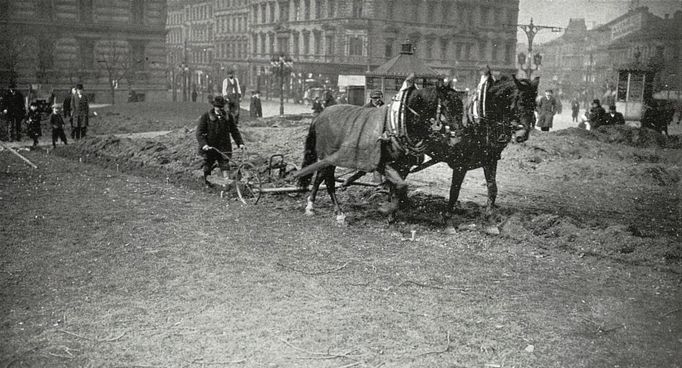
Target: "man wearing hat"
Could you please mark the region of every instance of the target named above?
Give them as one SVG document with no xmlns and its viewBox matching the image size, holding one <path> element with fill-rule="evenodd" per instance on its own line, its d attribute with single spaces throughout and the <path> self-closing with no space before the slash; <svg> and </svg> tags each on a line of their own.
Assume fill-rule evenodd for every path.
<svg viewBox="0 0 682 368">
<path fill-rule="evenodd" d="M 587 116 L 590 125 L 590 129 L 594 130 L 598 128 L 599 126 L 604 125 L 604 120 L 606 113 L 604 109 L 601 105 L 599 99 L 594 99 L 591 104 L 591 107 L 588 115 Z"/>
<path fill-rule="evenodd" d="M 56 143 L 59 138 L 66 146 L 67 140 L 64 130 L 64 126 L 65 124 L 62 116 L 60 113 L 61 109 L 61 105 L 54 104 L 52 107 L 52 112 L 50 116 L 50 123 L 52 130 L 52 143 L 54 148 L 56 148 Z"/>
<path fill-rule="evenodd" d="M 258 117 L 262 117 L 262 107 L 260 97 L 260 92 L 261 91 L 257 90 L 251 92 L 250 111 L 250 116 L 258 118 Z"/>
<path fill-rule="evenodd" d="M 232 147 L 230 135 L 241 151 L 245 149 L 244 143 L 233 116 L 229 114 L 223 109 L 228 102 L 221 96 L 216 96 L 212 102 L 213 108 L 199 118 L 196 135 L 199 146 L 199 152 L 204 160 L 202 167 L 204 175 L 204 182 L 207 187 L 212 187 L 212 184 L 208 182 L 207 178 L 211 173 L 216 162 L 225 177 L 227 175 L 228 163 L 227 157 L 231 157 Z"/>
<path fill-rule="evenodd" d="M 77 140 L 86 136 L 87 128 L 89 124 L 89 101 L 87 97 L 83 92 L 83 85 L 79 83 L 76 86 L 76 92 L 71 99 L 71 110 L 73 121 L 73 125 L 72 129 L 75 130 L 74 139 Z"/>
<path fill-rule="evenodd" d="M 625 120 L 623 114 L 617 111 L 616 110 L 616 106 L 614 105 L 610 105 L 609 107 L 609 111 L 604 117 L 604 125 L 623 125 L 625 124 Z"/>
<path fill-rule="evenodd" d="M 554 98 L 552 89 L 547 89 L 544 96 L 540 98 L 537 104 L 537 110 L 538 116 L 536 125 L 543 131 L 548 131 L 552 128 L 553 124 L 553 116 L 558 112 L 558 107 L 557 100 Z"/>
<path fill-rule="evenodd" d="M 362 106 L 365 107 L 379 107 L 384 105 L 384 103 L 382 100 L 383 96 L 382 92 L 377 90 L 378 91 L 373 91 L 370 95 L 370 101 L 364 105 Z"/>
<path fill-rule="evenodd" d="M 222 92 L 222 96 L 227 100 L 229 112 L 235 116 L 235 124 L 238 124 L 239 114 L 240 110 L 239 105 L 242 92 L 239 81 L 234 75 L 234 71 L 230 70 L 228 73 L 228 77 L 223 80 Z"/>
<path fill-rule="evenodd" d="M 16 89 L 16 83 L 12 82 L 9 85 L 9 90 L 4 97 L 3 102 L 2 111 L 7 120 L 9 135 L 9 139 L 19 141 L 21 140 L 21 123 L 26 113 L 24 97 L 20 91 Z"/>
</svg>

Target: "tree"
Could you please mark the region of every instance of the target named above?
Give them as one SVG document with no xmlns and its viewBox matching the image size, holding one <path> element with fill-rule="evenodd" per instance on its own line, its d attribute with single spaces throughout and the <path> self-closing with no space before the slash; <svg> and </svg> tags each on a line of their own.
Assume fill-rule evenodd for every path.
<svg viewBox="0 0 682 368">
<path fill-rule="evenodd" d="M 130 47 L 127 41 L 109 40 L 98 44 L 101 48 L 100 58 L 96 61 L 103 69 L 107 76 L 111 95 L 111 103 L 115 105 L 115 92 L 118 87 L 120 82 L 125 79 L 130 83 L 130 75 L 135 62 L 131 60 L 130 53 Z"/>
<path fill-rule="evenodd" d="M 2 26 L 0 29 L 0 51 L 0 68 L 5 74 L 2 79 L 7 79 L 8 82 L 16 82 L 18 76 L 17 67 L 22 56 L 27 49 L 28 43 L 28 39 L 21 34 L 18 29 L 7 26 Z"/>
</svg>

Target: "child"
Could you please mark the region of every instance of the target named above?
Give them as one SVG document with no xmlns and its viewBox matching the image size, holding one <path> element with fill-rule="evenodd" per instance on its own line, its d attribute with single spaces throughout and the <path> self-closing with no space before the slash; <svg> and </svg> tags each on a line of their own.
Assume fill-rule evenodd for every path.
<svg viewBox="0 0 682 368">
<path fill-rule="evenodd" d="M 31 102 L 28 112 L 26 116 L 26 123 L 28 127 L 28 133 L 29 137 L 33 139 L 33 148 L 37 147 L 40 135 L 41 137 L 42 135 L 40 122 L 41 123 L 42 118 L 41 114 L 38 110 L 37 102 Z"/>
<path fill-rule="evenodd" d="M 52 106 L 52 113 L 50 116 L 50 124 L 52 128 L 52 139 L 53 147 L 56 148 L 56 143 L 59 138 L 66 146 L 67 142 L 66 135 L 65 136 L 64 127 L 65 123 L 60 113 L 61 107 L 56 104 Z"/>
</svg>

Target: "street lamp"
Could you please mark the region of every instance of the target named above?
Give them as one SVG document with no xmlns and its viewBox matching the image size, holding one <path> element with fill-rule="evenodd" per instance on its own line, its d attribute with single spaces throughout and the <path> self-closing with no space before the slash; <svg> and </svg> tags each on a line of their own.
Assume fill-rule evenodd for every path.
<svg viewBox="0 0 682 368">
<path fill-rule="evenodd" d="M 534 25 L 532 17 L 529 24 L 505 24 L 506 26 L 510 26 L 517 27 L 525 33 L 527 37 L 528 43 L 528 58 L 530 59 L 533 52 L 533 41 L 535 37 L 538 32 L 544 29 L 549 29 L 553 32 L 561 32 L 563 28 L 554 26 Z M 528 60 L 528 66 L 524 71 L 526 72 L 526 76 L 529 80 L 531 77 L 532 70 L 531 60 Z M 535 55 L 536 59 L 539 56 L 539 60 L 541 63 L 541 56 L 537 54 Z M 539 62 L 535 63 L 537 71 L 537 66 L 541 64 Z M 521 60 L 521 56 L 519 54 L 519 64 Z M 523 59 L 525 62 L 525 57 Z M 532 61 L 535 61 L 535 57 L 534 59 Z M 522 65 L 523 70 L 523 62 Z"/>
<path fill-rule="evenodd" d="M 288 71 L 293 68 L 293 59 L 287 55 L 282 53 L 278 56 L 274 56 L 271 60 L 271 64 L 273 68 L 278 72 L 280 79 L 280 116 L 284 116 L 284 79 L 285 71 Z"/>
</svg>

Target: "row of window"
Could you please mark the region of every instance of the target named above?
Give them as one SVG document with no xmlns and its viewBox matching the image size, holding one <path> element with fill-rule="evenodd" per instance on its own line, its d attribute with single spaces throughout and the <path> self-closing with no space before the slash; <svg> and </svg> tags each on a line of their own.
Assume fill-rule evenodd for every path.
<svg viewBox="0 0 682 368">
<path fill-rule="evenodd" d="M 238 41 L 233 41 L 225 42 L 217 44 L 218 51 L 217 54 L 219 58 L 226 59 L 245 59 L 248 55 L 248 40 L 240 40 Z"/>
<path fill-rule="evenodd" d="M 216 9 L 226 9 L 247 5 L 248 1 L 249 0 L 216 0 L 215 5 Z"/>
<path fill-rule="evenodd" d="M 484 5 L 479 6 L 468 3 L 461 3 L 429 1 L 425 3 L 420 1 L 406 0 L 384 0 L 378 1 L 374 16 L 383 16 L 387 19 L 435 24 L 451 24 L 478 25 L 483 27 L 498 26 L 505 24 L 515 24 L 517 20 L 517 12 L 516 8 Z M 337 16 L 337 0 L 293 0 L 289 2 L 281 2 L 271 1 L 252 5 L 252 21 L 256 24 L 266 24 L 281 21 L 302 21 L 316 19 L 332 18 Z M 340 16 L 358 18 L 371 16 L 364 11 L 362 0 L 351 0 L 349 12 Z"/>
<path fill-rule="evenodd" d="M 232 15 L 220 16 L 216 17 L 216 33 L 223 33 L 240 32 L 242 33 L 247 32 L 248 23 L 247 25 L 247 15 Z"/>
<path fill-rule="evenodd" d="M 293 21 L 299 21 L 315 19 L 334 18 L 337 13 L 337 4 L 336 0 L 293 0 L 292 4 L 293 8 L 289 10 L 290 2 L 279 2 L 272 1 L 259 4 L 253 5 L 252 10 L 252 21 L 257 24 L 262 24 L 273 23 L 280 20 Z M 362 0 L 353 0 L 352 7 L 352 15 L 359 18 L 362 14 Z"/>
<path fill-rule="evenodd" d="M 34 1 L 34 9 L 36 17 L 43 20 L 56 20 L 57 17 L 55 1 Z M 77 15 L 80 22 L 90 23 L 93 22 L 94 13 L 93 0 L 78 0 L 77 5 Z M 135 24 L 144 24 L 145 4 L 144 0 L 129 0 L 130 18 L 130 23 Z M 13 8 L 12 1 L 6 0 L 0 0 L 0 19 L 6 19 L 11 18 L 16 9 Z"/>
<path fill-rule="evenodd" d="M 203 20 L 211 18 L 213 16 L 211 8 L 209 4 L 200 4 L 202 5 L 191 6 L 185 7 L 185 19 L 190 20 Z"/>
<path fill-rule="evenodd" d="M 419 57 L 428 60 L 440 59 L 446 60 L 454 57 L 458 60 L 489 60 L 496 62 L 512 63 L 515 52 L 515 42 L 508 40 L 500 40 L 482 41 L 477 44 L 470 42 L 451 42 L 447 40 L 428 40 L 414 43 Z M 306 55 L 322 56 L 322 48 L 327 56 L 333 56 L 338 53 L 334 48 L 335 35 L 327 35 L 323 38 L 321 32 L 295 32 L 288 36 L 277 36 L 264 33 L 253 35 L 252 40 L 254 45 L 253 52 L 257 54 L 272 54 L 279 52 L 291 53 L 293 56 Z M 367 56 L 367 38 L 363 35 L 343 35 L 346 47 L 343 53 L 348 56 Z M 385 57 L 389 58 L 395 56 L 396 39 L 386 39 L 383 44 Z M 473 50 L 478 45 L 478 55 L 474 55 Z M 325 44 L 321 44 L 324 38 Z"/>
</svg>

